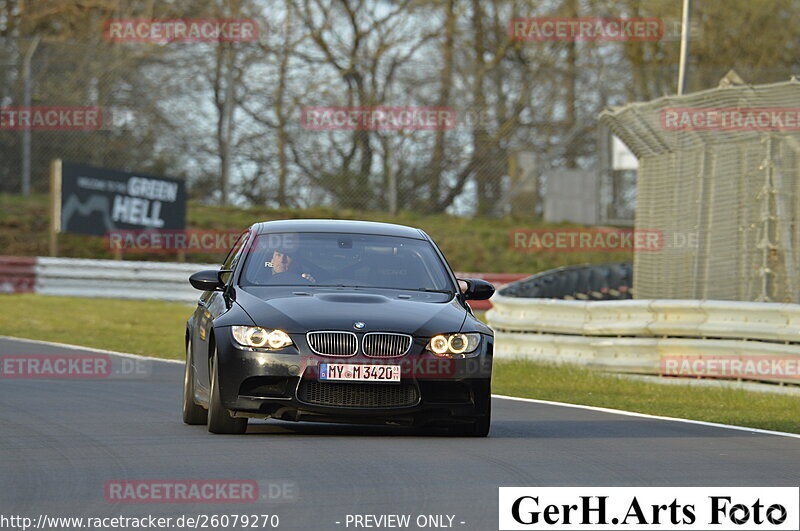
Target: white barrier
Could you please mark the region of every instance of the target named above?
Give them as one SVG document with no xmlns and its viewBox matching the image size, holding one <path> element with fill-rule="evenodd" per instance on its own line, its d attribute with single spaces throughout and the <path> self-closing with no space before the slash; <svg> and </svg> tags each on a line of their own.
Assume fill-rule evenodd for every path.
<svg viewBox="0 0 800 531">
<path fill-rule="evenodd" d="M 204 269 L 218 269 L 220 264 L 205 264 L 75 259 L 39 257 L 35 266 L 36 276 L 35 292 L 48 295 L 112 298 L 149 299 L 190 302 L 196 301 L 201 293 L 189 285 L 188 278 L 191 274 Z"/>
<path fill-rule="evenodd" d="M 552 362 L 570 362 L 617 372 L 663 374 L 665 360 L 686 359 L 709 359 L 772 360 L 778 358 L 796 359 L 795 366 L 800 362 L 800 304 L 760 303 L 725 301 L 665 300 L 632 300 L 588 302 L 547 299 L 506 297 L 498 294 L 491 299 L 493 306 L 486 316 L 495 333 L 495 358 L 526 358 Z M 769 374 L 763 380 L 799 383 L 798 374 Z"/>
<path fill-rule="evenodd" d="M 589 302 L 554 299 L 520 298 L 495 295 L 491 300 L 494 307 L 486 315 L 494 329 L 515 332 L 531 332 L 601 336 L 691 337 L 753 339 L 790 342 L 800 342 L 800 304 L 738 302 L 734 301 L 666 300 L 630 300 Z"/>
</svg>

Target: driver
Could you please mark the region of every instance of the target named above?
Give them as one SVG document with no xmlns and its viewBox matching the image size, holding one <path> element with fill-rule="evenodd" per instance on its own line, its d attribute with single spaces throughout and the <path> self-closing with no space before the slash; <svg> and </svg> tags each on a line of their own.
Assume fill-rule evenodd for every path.
<svg viewBox="0 0 800 531">
<path fill-rule="evenodd" d="M 279 249 L 274 250 L 271 262 L 267 262 L 265 265 L 272 268 L 272 274 L 275 275 L 281 273 L 292 272 L 296 272 L 298 263 L 294 259 L 294 252 L 286 249 Z M 300 276 L 310 282 L 316 282 L 313 276 L 307 273 L 301 273 Z"/>
</svg>

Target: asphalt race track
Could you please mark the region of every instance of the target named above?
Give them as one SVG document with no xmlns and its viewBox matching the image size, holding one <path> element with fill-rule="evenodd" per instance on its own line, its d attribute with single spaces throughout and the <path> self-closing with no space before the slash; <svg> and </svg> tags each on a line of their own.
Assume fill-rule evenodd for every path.
<svg viewBox="0 0 800 531">
<path fill-rule="evenodd" d="M 411 514 L 412 530 L 419 515 L 450 515 L 455 529 L 497 530 L 497 486 L 797 486 L 800 481 L 800 439 L 495 398 L 493 426 L 489 439 L 420 436 L 399 428 L 252 421 L 246 436 L 212 436 L 201 426 L 185 426 L 181 421 L 182 364 L 115 357 L 115 365 L 135 362 L 140 366 L 98 379 L 63 379 L 0 378 L 0 511 L 1 515 L 86 517 L 275 514 L 280 517 L 279 529 L 346 529 L 346 515 Z M 107 501 L 103 490 L 107 481 L 183 479 L 256 480 L 261 498 L 251 503 L 120 503 Z M 0 338 L 0 355 L 79 354 L 86 351 Z"/>
</svg>

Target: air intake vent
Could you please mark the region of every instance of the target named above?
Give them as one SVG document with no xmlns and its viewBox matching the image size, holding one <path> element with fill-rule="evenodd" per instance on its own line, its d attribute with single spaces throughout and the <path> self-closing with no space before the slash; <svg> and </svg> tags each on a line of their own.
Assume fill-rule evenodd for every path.
<svg viewBox="0 0 800 531">
<path fill-rule="evenodd" d="M 302 402 L 321 405 L 358 408 L 383 408 L 404 407 L 416 405 L 420 400 L 418 388 L 412 384 L 400 384 L 396 385 L 378 384 L 343 383 L 328 383 L 309 380 L 302 380 L 298 389 L 298 399 Z"/>
</svg>

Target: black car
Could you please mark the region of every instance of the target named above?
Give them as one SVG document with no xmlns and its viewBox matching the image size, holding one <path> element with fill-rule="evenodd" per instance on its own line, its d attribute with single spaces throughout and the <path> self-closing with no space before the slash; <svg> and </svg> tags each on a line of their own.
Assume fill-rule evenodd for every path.
<svg viewBox="0 0 800 531">
<path fill-rule="evenodd" d="M 189 278 L 191 285 L 204 292 L 187 324 L 183 419 L 188 424 L 206 424 L 212 433 L 244 433 L 250 418 L 416 426 L 426 431 L 486 437 L 490 426 L 490 384 L 494 332 L 474 316 L 466 301 L 487 299 L 495 292 L 491 284 L 478 279 L 457 280 L 440 250 L 424 231 L 406 226 L 371 222 L 334 220 L 282 220 L 255 224 L 241 235 L 219 270 L 200 271 Z"/>
</svg>

